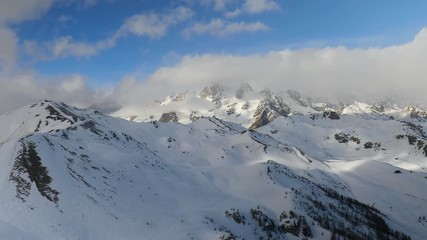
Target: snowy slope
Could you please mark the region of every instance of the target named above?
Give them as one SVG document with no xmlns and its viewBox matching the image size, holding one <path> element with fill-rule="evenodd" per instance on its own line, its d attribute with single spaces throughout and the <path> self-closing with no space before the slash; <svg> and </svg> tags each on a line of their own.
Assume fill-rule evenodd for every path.
<svg viewBox="0 0 427 240">
<path fill-rule="evenodd" d="M 424 121 L 403 114 L 400 119 L 384 117 L 384 113 L 369 113 L 369 117 L 355 114 L 335 113 L 340 118 L 336 120 L 331 112 L 316 110 L 276 117 L 271 122 L 254 130 L 218 117 L 201 117 L 188 124 L 155 122 L 138 123 L 107 116 L 95 111 L 76 109 L 61 103 L 43 101 L 0 116 L 0 177 L 0 235 L 12 239 L 255 239 L 261 237 L 268 239 L 330 239 L 332 235 L 358 239 L 387 237 L 391 239 L 423 239 L 427 234 L 427 192 L 424 187 L 427 178 L 424 146 Z M 214 91 L 207 98 L 219 97 L 219 91 Z"/>
</svg>

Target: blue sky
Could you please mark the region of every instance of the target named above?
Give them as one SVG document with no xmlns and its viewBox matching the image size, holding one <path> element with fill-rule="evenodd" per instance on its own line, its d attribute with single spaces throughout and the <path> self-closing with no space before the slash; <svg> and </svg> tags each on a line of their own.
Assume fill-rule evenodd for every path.
<svg viewBox="0 0 427 240">
<path fill-rule="evenodd" d="M 245 9 L 246 0 L 204 0 L 160 1 L 148 0 L 72 1 L 56 1 L 41 15 L 33 19 L 12 24 L 11 27 L 19 39 L 19 45 L 23 46 L 30 41 L 39 51 L 38 56 L 21 49 L 18 62 L 21 67 L 34 69 L 39 75 L 53 78 L 74 74 L 84 75 L 92 87 L 107 84 L 114 84 L 122 79 L 125 75 L 135 73 L 140 74 L 142 78 L 151 74 L 159 67 L 175 64 L 182 56 L 212 53 L 226 53 L 238 55 L 261 53 L 289 48 L 296 49 L 311 47 L 344 46 L 351 48 L 383 47 L 410 41 L 427 23 L 427 0 L 378 0 L 374 1 L 366 0 L 257 0 L 252 10 Z M 55 55 L 49 52 L 49 48 L 59 39 L 66 37 L 72 39 L 67 43 L 94 45 L 98 42 L 112 38 L 131 16 L 155 15 L 160 17 L 174 14 L 176 8 L 185 8 L 190 12 L 181 20 L 171 20 L 165 32 L 158 36 L 128 32 L 115 41 L 114 46 L 97 50 L 93 53 L 72 54 L 73 52 Z M 208 24 L 215 19 L 224 25 L 213 30 L 207 30 L 185 34 L 195 24 Z M 258 23 L 260 27 L 251 30 L 245 29 L 231 31 L 227 33 L 219 33 L 226 26 L 233 23 L 252 24 Z M 239 9 L 241 14 L 231 17 L 226 15 Z M 223 2 L 224 6 L 215 6 Z"/>
<path fill-rule="evenodd" d="M 390 96 L 414 97 L 413 101 L 427 105 L 425 78 L 427 71 L 424 65 L 427 60 L 427 1 L 423 0 L 174 0 L 0 0 L 0 99 L 0 113 L 42 99 L 51 99 L 85 107 L 94 103 L 115 101 L 121 105 L 137 105 L 173 92 L 180 92 L 191 89 L 196 91 L 210 83 L 249 83 L 258 88 L 272 88 L 278 90 L 294 89 L 313 96 L 349 95 L 367 98 L 368 94 L 378 98 Z"/>
</svg>

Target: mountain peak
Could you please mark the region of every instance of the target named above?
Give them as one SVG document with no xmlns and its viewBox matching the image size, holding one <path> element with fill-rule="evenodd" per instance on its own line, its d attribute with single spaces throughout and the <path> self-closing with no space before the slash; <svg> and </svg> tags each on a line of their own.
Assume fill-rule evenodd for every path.
<svg viewBox="0 0 427 240">
<path fill-rule="evenodd" d="M 289 107 L 280 96 L 273 95 L 269 91 L 268 94 L 265 94 L 266 97 L 262 99 L 259 103 L 255 112 L 253 116 L 255 119 L 253 123 L 250 127 L 250 129 L 255 129 L 266 125 L 272 121 L 279 116 L 288 116 L 291 111 Z"/>
<path fill-rule="evenodd" d="M 357 115 L 366 118 L 395 118 L 405 120 L 408 118 L 422 120 L 427 118 L 427 113 L 413 106 L 404 110 L 391 101 L 385 100 L 372 105 L 359 101 L 355 101 L 338 104 L 333 104 L 326 102 L 317 102 L 310 97 L 306 96 L 299 92 L 291 89 L 284 91 L 275 92 L 267 88 L 260 90 L 255 90 L 247 83 L 232 87 L 227 85 L 214 83 L 203 88 L 198 94 L 194 91 L 187 91 L 184 93 L 179 93 L 171 94 L 162 101 L 155 102 L 140 109 L 130 108 L 124 114 L 119 111 L 112 115 L 139 122 L 144 121 L 149 122 L 154 120 L 171 121 L 176 121 L 180 123 L 187 124 L 200 117 L 216 117 L 241 124 L 245 127 L 253 129 L 263 126 L 269 123 L 279 116 L 300 115 L 312 116 L 312 114 L 319 115 L 325 114 L 334 118 L 341 115 Z M 329 112 L 333 112 L 332 116 Z"/>
<path fill-rule="evenodd" d="M 22 107 L 16 110 L 0 116 L 0 125 L 11 122 L 15 123 L 10 128 L 0 128 L 0 142 L 6 141 L 8 139 L 22 137 L 28 134 L 39 132 L 46 132 L 57 129 L 70 126 L 85 120 L 85 111 L 65 104 L 65 103 L 48 100 L 43 100 L 36 103 Z"/>
<path fill-rule="evenodd" d="M 409 106 L 405 108 L 405 112 L 406 110 L 409 114 L 410 118 L 423 119 L 427 119 L 427 112 L 421 109 L 420 108 L 413 105 L 409 105 Z"/>
<path fill-rule="evenodd" d="M 226 89 L 224 86 L 216 83 L 215 83 L 211 85 L 203 88 L 203 89 L 199 94 L 201 98 L 207 99 L 213 102 L 219 101 L 223 93 Z"/>
<path fill-rule="evenodd" d="M 245 84 L 241 84 L 236 91 L 235 96 L 238 99 L 243 99 L 245 98 L 245 94 L 249 92 L 253 91 L 253 88 L 247 83 L 243 83 Z"/>
</svg>

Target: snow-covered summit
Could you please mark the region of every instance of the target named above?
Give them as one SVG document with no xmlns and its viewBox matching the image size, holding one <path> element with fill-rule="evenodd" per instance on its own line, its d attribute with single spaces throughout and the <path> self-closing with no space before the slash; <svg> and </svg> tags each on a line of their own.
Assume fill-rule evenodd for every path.
<svg viewBox="0 0 427 240">
<path fill-rule="evenodd" d="M 0 116 L 0 126 L 0 142 L 6 141 L 12 138 L 18 138 L 32 133 L 41 132 L 47 132 L 58 129 L 66 128 L 74 124 L 85 120 L 85 111 L 67 105 L 63 103 L 58 103 L 47 100 L 44 100 L 37 103 L 25 106 L 19 109 Z"/>
<path fill-rule="evenodd" d="M 138 109 L 122 108 L 111 115 L 128 119 L 139 122 L 146 121 L 159 120 L 163 114 L 173 112 L 177 117 L 177 121 L 181 123 L 189 123 L 200 117 L 210 117 L 214 116 L 222 119 L 239 123 L 247 127 L 260 125 L 254 122 L 259 122 L 261 112 L 269 112 L 268 122 L 278 116 L 284 116 L 286 111 L 282 109 L 286 105 L 290 105 L 289 113 L 302 113 L 315 112 L 327 104 L 315 104 L 309 99 L 304 97 L 296 91 L 279 92 L 275 93 L 268 89 L 264 89 L 260 91 L 256 91 L 248 84 L 243 84 L 236 88 L 225 86 L 218 84 L 213 84 L 203 88 L 200 92 L 188 91 L 181 93 L 175 93 L 170 95 L 163 100 L 156 100 L 142 108 Z M 278 108 L 273 106 L 278 104 Z"/>
<path fill-rule="evenodd" d="M 341 115 L 355 115 L 366 118 L 380 118 L 415 119 L 422 120 L 427 118 L 427 113 L 419 107 L 410 106 L 406 107 L 399 107 L 396 103 L 386 100 L 371 104 L 358 101 L 348 104 L 333 104 L 326 102 L 318 102 L 294 90 L 280 91 L 276 92 L 269 89 L 256 90 L 248 84 L 243 84 L 237 87 L 233 87 L 217 84 L 213 84 L 203 88 L 201 91 L 188 91 L 181 93 L 174 93 L 162 100 L 154 100 L 149 104 L 144 107 L 123 107 L 111 115 L 138 122 L 147 122 L 155 120 L 163 120 L 178 122 L 187 124 L 201 117 L 216 117 L 221 119 L 238 123 L 246 127 L 254 129 L 265 125 L 269 123 L 279 116 L 300 115 L 323 114 L 327 115 L 331 112 Z"/>
</svg>

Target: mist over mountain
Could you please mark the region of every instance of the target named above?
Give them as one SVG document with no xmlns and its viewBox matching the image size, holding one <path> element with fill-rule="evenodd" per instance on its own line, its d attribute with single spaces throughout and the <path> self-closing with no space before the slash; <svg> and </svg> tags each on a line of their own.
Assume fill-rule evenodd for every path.
<svg viewBox="0 0 427 240">
<path fill-rule="evenodd" d="M 302 115 L 319 114 L 327 112 L 333 112 L 339 114 L 355 111 L 359 114 L 369 114 L 390 115 L 390 117 L 402 118 L 410 115 L 414 112 L 423 112 L 422 105 L 416 105 L 410 104 L 398 98 L 378 98 L 378 100 L 362 100 L 351 96 L 329 100 L 325 98 L 313 98 L 291 89 L 274 91 L 267 88 L 257 89 L 246 83 L 235 85 L 214 83 L 206 86 L 197 91 L 191 91 L 187 90 L 180 93 L 173 93 L 168 96 L 150 101 L 142 106 L 118 106 L 110 115 L 138 122 L 160 121 L 169 122 L 178 122 L 187 124 L 201 117 L 217 117 L 229 121 L 235 122 L 249 128 L 257 128 L 269 123 L 279 116 L 287 117 L 293 115 Z"/>
<path fill-rule="evenodd" d="M 426 73 L 423 63 L 427 60 L 425 54 L 419 54 L 427 51 L 427 31 L 423 28 L 411 41 L 405 44 L 379 48 L 367 48 L 327 47 L 323 48 L 287 49 L 280 51 L 271 51 L 265 54 L 245 55 L 216 54 L 194 55 L 183 56 L 178 63 L 172 66 L 159 68 L 141 83 L 137 75 L 127 77 L 117 87 L 112 95 L 116 100 L 127 105 L 137 105 L 151 100 L 165 97 L 173 92 L 198 91 L 208 85 L 215 83 L 236 88 L 245 83 L 249 83 L 254 88 L 260 90 L 265 88 L 283 91 L 294 89 L 303 94 L 315 98 L 321 98 L 325 101 L 337 103 L 342 100 L 351 101 L 375 102 L 390 98 L 405 104 L 421 104 L 426 105 L 424 77 Z"/>
<path fill-rule="evenodd" d="M 424 80 L 426 74 L 424 64 L 427 50 L 426 41 L 427 31 L 423 28 L 412 40 L 404 44 L 385 47 L 368 48 L 328 47 L 320 48 L 286 49 L 258 54 L 204 54 L 179 56 L 178 61 L 170 66 L 161 66 L 149 74 L 128 74 L 115 84 L 109 87 L 92 87 L 88 85 L 88 79 L 79 75 L 63 77 L 58 80 L 41 79 L 30 72 L 20 71 L 0 72 L 0 81 L 5 87 L 0 90 L 0 112 L 5 112 L 41 99 L 50 99 L 62 101 L 82 107 L 88 107 L 92 105 L 113 105 L 142 107 L 154 99 L 161 99 L 173 93 L 199 91 L 204 87 L 215 83 L 235 88 L 248 82 L 254 89 L 260 90 L 265 88 L 280 91 L 294 89 L 303 94 L 320 101 L 335 103 L 357 101 L 374 103 L 388 98 L 403 105 L 416 104 L 427 105 Z"/>
</svg>

